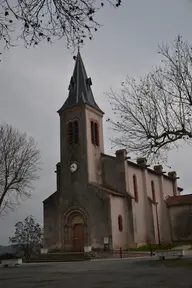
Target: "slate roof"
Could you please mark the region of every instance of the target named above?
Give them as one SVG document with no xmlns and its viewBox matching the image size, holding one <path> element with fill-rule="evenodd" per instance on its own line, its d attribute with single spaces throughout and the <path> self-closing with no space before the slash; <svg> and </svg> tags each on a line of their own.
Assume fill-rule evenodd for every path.
<svg viewBox="0 0 192 288">
<path fill-rule="evenodd" d="M 59 113 L 64 110 L 71 108 L 78 105 L 86 104 L 96 109 L 104 114 L 97 104 L 96 104 L 91 88 L 92 83 L 91 78 L 88 78 L 82 59 L 80 52 L 78 50 L 78 52 L 74 69 L 69 86 L 69 92 L 68 97 L 63 105 L 58 111 L 58 113 Z"/>
<path fill-rule="evenodd" d="M 122 193 L 118 191 L 112 190 L 107 188 L 95 183 L 89 183 L 89 185 L 93 186 L 100 189 L 109 194 L 115 196 L 117 196 L 125 198 L 127 196 L 131 196 L 129 197 L 134 198 L 130 193 L 126 192 L 126 194 Z"/>
<path fill-rule="evenodd" d="M 53 201 L 53 199 L 57 197 L 58 191 L 56 191 L 53 193 L 44 200 L 43 199 L 43 203 L 46 203 L 48 201 Z"/>
<path fill-rule="evenodd" d="M 166 198 L 166 203 L 169 205 L 167 206 L 181 205 L 192 204 L 192 194 L 188 194 L 186 195 L 172 196 L 168 196 L 168 198 Z"/>
</svg>

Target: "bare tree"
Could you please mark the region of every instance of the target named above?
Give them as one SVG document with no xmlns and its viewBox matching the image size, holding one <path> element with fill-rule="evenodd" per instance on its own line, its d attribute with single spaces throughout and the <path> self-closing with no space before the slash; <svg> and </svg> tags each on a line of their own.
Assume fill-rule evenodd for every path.
<svg viewBox="0 0 192 288">
<path fill-rule="evenodd" d="M 6 213 L 10 210 L 14 210 L 20 202 L 30 197 L 33 187 L 31 182 L 38 178 L 37 173 L 39 169 L 40 159 L 40 152 L 37 148 L 37 146 L 33 138 L 28 138 L 26 133 L 22 133 L 15 129 L 11 126 L 7 124 L 0 125 L 0 215 L 4 215 Z"/>
<path fill-rule="evenodd" d="M 35 249 L 39 249 L 42 245 L 43 237 L 43 230 L 40 224 L 36 222 L 33 216 L 27 216 L 23 222 L 17 222 L 15 225 L 15 235 L 12 237 L 10 237 L 10 243 L 11 241 L 13 247 L 18 248 L 16 249 L 24 253 L 24 257 L 27 261 L 28 260 L 32 257 L 31 256 Z"/>
<path fill-rule="evenodd" d="M 99 9 L 104 6 L 104 4 L 108 2 L 112 7 L 120 7 L 122 0 L 45 0 L 0 0 L 0 40 L 4 40 L 7 47 L 13 44 L 13 37 L 17 24 L 19 24 L 16 35 L 18 33 L 17 37 L 22 38 L 26 47 L 33 45 L 37 45 L 40 41 L 45 40 L 49 42 L 55 37 L 59 39 L 64 38 L 68 48 L 74 48 L 78 45 L 83 43 L 85 38 L 88 37 L 92 40 L 93 32 L 97 31 L 100 26 L 96 19 L 96 15 Z"/>
<path fill-rule="evenodd" d="M 179 145 L 184 141 L 190 143 L 192 138 L 192 47 L 186 42 L 182 40 L 181 36 L 177 36 L 173 43 L 159 46 L 159 53 L 162 58 L 162 64 L 152 72 L 145 76 L 137 80 L 128 78 L 122 84 L 122 89 L 119 94 L 111 90 L 109 96 L 113 111 L 117 116 L 115 120 L 111 121 L 113 128 L 119 134 L 113 140 L 115 144 L 128 147 L 132 151 L 141 154 L 146 157 L 166 159 L 167 152 L 175 146 Z"/>
</svg>

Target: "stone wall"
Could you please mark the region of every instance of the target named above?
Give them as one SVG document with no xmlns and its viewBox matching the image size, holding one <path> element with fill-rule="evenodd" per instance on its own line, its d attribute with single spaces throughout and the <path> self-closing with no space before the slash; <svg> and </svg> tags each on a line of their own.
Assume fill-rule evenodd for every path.
<svg viewBox="0 0 192 288">
<path fill-rule="evenodd" d="M 60 248 L 59 242 L 60 232 L 59 234 L 58 217 L 59 195 L 59 192 L 55 192 L 48 198 L 43 202 L 44 210 L 43 208 L 44 232 L 44 248 L 55 249 Z"/>
<path fill-rule="evenodd" d="M 170 223 L 171 227 L 172 241 L 181 241 L 192 240 L 192 204 L 187 204 L 189 205 L 181 205 L 173 206 L 169 207 Z"/>
<path fill-rule="evenodd" d="M 86 227 L 85 234 L 85 245 L 93 246 L 93 249 L 104 249 L 104 237 L 109 237 L 111 240 L 111 235 L 110 202 L 110 196 L 101 189 L 92 185 L 87 185 L 85 190 L 85 185 L 78 186 L 77 190 L 73 187 L 65 192 L 65 198 L 59 198 L 59 193 L 57 192 L 50 196 L 44 203 L 44 247 L 50 250 L 55 249 L 61 249 L 65 251 L 73 251 L 73 240 L 71 227 L 72 223 L 69 223 L 69 215 L 75 214 L 83 215 Z"/>
</svg>

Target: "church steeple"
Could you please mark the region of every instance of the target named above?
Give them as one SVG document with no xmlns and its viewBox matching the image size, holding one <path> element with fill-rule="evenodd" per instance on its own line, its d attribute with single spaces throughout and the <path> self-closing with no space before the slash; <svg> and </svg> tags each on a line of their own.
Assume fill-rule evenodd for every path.
<svg viewBox="0 0 192 288">
<path fill-rule="evenodd" d="M 62 111 L 73 107 L 79 105 L 86 104 L 90 106 L 103 113 L 96 103 L 94 98 L 93 95 L 91 88 L 92 83 L 91 78 L 88 78 L 82 59 L 79 51 L 78 51 L 75 65 L 72 77 L 71 78 L 69 86 L 69 92 L 68 97 L 63 105 L 58 111 L 58 113 L 62 112 Z"/>
</svg>

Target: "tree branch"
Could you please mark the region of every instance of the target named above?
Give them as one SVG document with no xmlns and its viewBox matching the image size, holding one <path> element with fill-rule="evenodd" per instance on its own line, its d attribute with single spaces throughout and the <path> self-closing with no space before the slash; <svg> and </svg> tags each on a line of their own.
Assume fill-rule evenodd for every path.
<svg viewBox="0 0 192 288">
<path fill-rule="evenodd" d="M 188 142 L 192 137 L 192 51 L 191 47 L 188 43 L 183 41 L 178 35 L 174 42 L 169 45 L 165 45 L 159 46 L 159 52 L 163 59 L 162 61 L 163 65 L 154 69 L 154 71 L 137 80 L 128 78 L 123 82 L 121 92 L 117 93 L 111 90 L 108 94 L 115 116 L 114 120 L 109 120 L 114 130 L 118 133 L 117 137 L 112 140 L 117 146 L 122 145 L 135 153 L 140 154 L 153 160 L 162 157 L 166 160 L 167 152 L 175 146 L 179 145 L 181 140 Z"/>
<path fill-rule="evenodd" d="M 4 41 L 7 47 L 10 47 L 16 39 L 21 38 L 24 42 L 25 47 L 28 47 L 32 45 L 38 45 L 39 42 L 45 40 L 51 43 L 53 39 L 59 39 L 64 38 L 67 48 L 75 50 L 78 45 L 83 45 L 85 38 L 92 40 L 94 34 L 101 25 L 97 22 L 96 17 L 97 12 L 108 2 L 112 6 L 116 8 L 120 6 L 122 1 L 120 0 L 102 0 L 104 1 L 96 0 L 50 0 L 15 0 L 15 6 L 11 0 L 2 0 L 0 7 L 0 40 Z M 15 29 L 16 25 L 18 25 L 20 33 L 18 35 Z"/>
<path fill-rule="evenodd" d="M 9 125 L 4 124 L 0 126 L 0 212 L 3 208 L 4 213 L 6 209 L 6 206 L 8 211 L 12 205 L 15 209 L 15 205 L 25 198 L 30 197 L 31 191 L 34 187 L 32 186 L 32 182 L 38 178 L 38 174 L 40 161 L 40 153 L 35 142 L 32 138 L 28 138 L 26 134 L 20 132 Z"/>
</svg>

